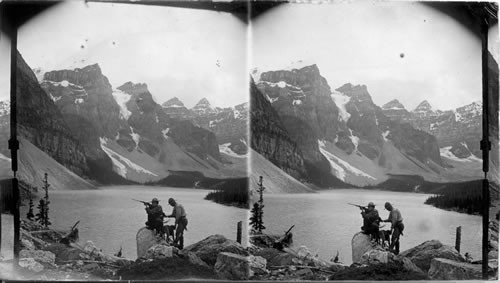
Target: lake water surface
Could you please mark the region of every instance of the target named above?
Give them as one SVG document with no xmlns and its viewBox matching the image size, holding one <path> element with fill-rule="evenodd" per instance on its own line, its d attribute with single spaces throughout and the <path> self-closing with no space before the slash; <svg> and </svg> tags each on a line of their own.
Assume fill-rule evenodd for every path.
<svg viewBox="0 0 500 283">
<path fill-rule="evenodd" d="M 128 186 L 103 187 L 99 190 L 73 191 L 56 191 L 50 192 L 50 207 L 49 214 L 53 228 L 69 230 L 76 221 L 80 220 L 79 227 L 81 243 L 90 240 L 107 253 L 113 254 L 123 247 L 124 257 L 136 259 L 136 233 L 145 224 L 147 217 L 143 204 L 133 201 L 132 198 L 150 202 L 152 198 L 156 197 L 160 200 L 160 204 L 167 215 L 171 213 L 172 207 L 168 205 L 167 199 L 172 197 L 185 207 L 189 223 L 188 229 L 185 233 L 185 246 L 201 240 L 210 235 L 219 234 L 236 241 L 236 229 L 238 220 L 246 223 L 247 215 L 247 210 L 218 204 L 204 199 L 208 191 L 202 190 L 169 188 L 168 187 Z M 243 241 L 246 241 L 246 228 L 243 227 Z M 172 225 L 174 220 L 169 218 Z"/>
<path fill-rule="evenodd" d="M 362 224 L 362 220 L 359 208 L 346 204 L 351 203 L 366 205 L 371 201 L 375 203 L 382 219 L 387 219 L 389 213 L 384 208 L 384 204 L 387 200 L 400 210 L 404 219 L 405 229 L 404 234 L 401 238 L 401 251 L 415 246 L 427 240 L 436 239 L 447 245 L 455 246 L 455 232 L 457 226 L 462 226 L 462 236 L 461 253 L 470 252 L 474 259 L 481 259 L 482 217 L 464 214 L 440 209 L 423 204 L 428 195 L 422 194 L 366 190 L 340 189 L 325 191 L 314 194 L 270 194 L 264 196 L 264 224 L 267 228 L 266 231 L 272 233 L 283 233 L 290 227 L 295 224 L 292 231 L 294 235 L 294 247 L 305 245 L 314 253 L 327 260 L 335 256 L 338 249 L 341 261 L 350 264 L 352 261 L 351 242 L 353 235 L 359 231 Z M 390 229 L 390 224 L 386 223 L 385 229 Z"/>
</svg>

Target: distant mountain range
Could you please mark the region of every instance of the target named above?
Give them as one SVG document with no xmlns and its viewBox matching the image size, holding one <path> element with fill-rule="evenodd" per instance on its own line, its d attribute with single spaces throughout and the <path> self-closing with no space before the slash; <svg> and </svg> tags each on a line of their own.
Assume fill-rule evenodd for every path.
<svg viewBox="0 0 500 283">
<path fill-rule="evenodd" d="M 216 132 L 200 125 L 204 115 L 212 115 L 211 111 L 204 112 L 201 104 L 192 111 L 193 115 L 185 116 L 169 112 L 169 107 L 163 107 L 155 102 L 146 84 L 128 82 L 114 89 L 97 64 L 71 70 L 44 71 L 40 69 L 32 70 L 18 53 L 18 125 L 20 138 L 34 156 L 37 149 L 55 162 L 48 162 L 46 157 L 35 160 L 20 170 L 46 170 L 58 163 L 79 178 L 82 184 L 125 184 L 133 182 L 156 182 L 179 172 L 195 172 L 211 178 L 225 178 L 246 176 L 246 132 L 240 129 L 240 124 L 246 125 L 247 115 L 243 114 L 219 118 L 220 132 L 225 134 L 219 139 Z M 31 181 L 32 172 L 23 172 L 24 176 Z M 241 109 L 248 106 L 241 105 L 234 108 Z"/>
<path fill-rule="evenodd" d="M 423 180 L 435 182 L 447 182 L 477 179 L 483 177 L 481 154 L 479 147 L 482 130 L 482 104 L 478 101 L 450 111 L 434 110 L 426 100 L 415 109 L 409 112 L 396 98 L 381 107 L 374 104 L 367 86 L 347 83 L 333 90 L 316 65 L 302 64 L 279 70 L 267 71 L 256 70 L 252 71 L 251 94 L 251 146 L 256 153 L 294 179 L 311 187 L 325 187 L 372 186 L 383 183 L 392 178 L 400 180 L 402 176 L 421 176 Z"/>
</svg>

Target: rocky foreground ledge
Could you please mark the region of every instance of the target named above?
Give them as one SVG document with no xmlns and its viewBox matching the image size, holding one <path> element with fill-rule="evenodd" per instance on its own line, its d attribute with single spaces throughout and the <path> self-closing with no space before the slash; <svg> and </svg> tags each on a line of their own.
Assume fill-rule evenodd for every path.
<svg viewBox="0 0 500 283">
<path fill-rule="evenodd" d="M 162 280 L 195 279 L 260 280 L 400 280 L 448 280 L 481 279 L 481 262 L 469 262 L 452 247 L 444 245 L 436 240 L 427 241 L 402 253 L 397 256 L 371 244 L 367 236 L 359 233 L 353 237 L 353 262 L 350 266 L 320 259 L 303 246 L 296 248 L 282 247 L 278 250 L 274 244 L 280 237 L 268 235 L 251 236 L 250 246 L 246 248 L 234 241 L 228 239 L 221 235 L 212 235 L 182 250 L 176 248 L 163 241 L 158 241 L 145 230 L 139 231 L 137 240 L 139 259 L 133 260 L 105 254 L 91 242 L 87 241 L 83 246 L 72 243 L 68 244 L 58 243 L 62 237 L 61 233 L 41 227 L 33 222 L 22 221 L 22 249 L 20 255 L 21 270 L 16 277 L 2 279 L 77 280 Z M 495 252 L 498 256 L 498 223 L 491 226 L 491 258 L 489 264 L 490 279 L 497 278 L 498 268 L 498 258 L 493 259 Z"/>
</svg>

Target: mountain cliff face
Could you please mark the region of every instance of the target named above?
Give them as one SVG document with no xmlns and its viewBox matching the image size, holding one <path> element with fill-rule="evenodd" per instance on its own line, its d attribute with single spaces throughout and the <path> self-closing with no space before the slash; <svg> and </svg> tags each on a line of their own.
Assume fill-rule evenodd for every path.
<svg viewBox="0 0 500 283">
<path fill-rule="evenodd" d="M 278 114 L 285 128 L 302 152 L 307 173 L 310 180 L 319 186 L 325 187 L 344 184 L 331 174 L 329 162 L 321 152 L 317 140 L 324 140 L 341 144 L 348 148 L 352 146 L 346 137 L 347 129 L 344 123 L 339 118 L 339 109 L 332 99 L 330 87 L 325 79 L 321 75 L 316 65 L 302 67 L 285 70 L 271 71 L 261 73 L 257 87 L 264 95 Z"/>
<path fill-rule="evenodd" d="M 64 121 L 63 116 L 57 107 L 45 92 L 40 86 L 35 75 L 18 52 L 17 73 L 17 116 L 19 135 L 25 138 L 34 145 L 63 165 L 80 176 L 89 177 L 91 176 L 84 149 L 72 134 L 69 128 Z"/>
<path fill-rule="evenodd" d="M 250 98 L 251 110 L 250 115 L 251 119 L 250 123 L 251 127 L 251 141 L 250 146 L 258 153 L 288 174 L 296 179 L 303 178 L 307 176 L 304 165 L 302 153 L 288 133 L 280 118 L 269 102 L 265 98 L 261 92 L 257 88 L 252 79 L 250 87 Z"/>
</svg>

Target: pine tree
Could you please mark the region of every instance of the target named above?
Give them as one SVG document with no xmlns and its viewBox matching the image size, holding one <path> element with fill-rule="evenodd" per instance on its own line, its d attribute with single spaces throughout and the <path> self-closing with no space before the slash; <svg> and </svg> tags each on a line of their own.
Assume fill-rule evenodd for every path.
<svg viewBox="0 0 500 283">
<path fill-rule="evenodd" d="M 45 215 L 45 203 L 44 199 L 40 199 L 37 208 L 39 212 L 36 215 L 36 216 L 35 220 L 42 225 L 45 225 L 45 219 L 44 221 Z"/>
<path fill-rule="evenodd" d="M 265 228 L 263 221 L 263 210 L 264 206 L 263 201 L 263 192 L 265 188 L 262 181 L 263 177 L 261 176 L 260 175 L 259 180 L 257 192 L 258 191 L 260 195 L 259 201 L 255 203 L 251 211 L 252 215 L 250 219 L 250 225 L 252 226 L 252 230 L 255 232 L 262 233 L 262 232 Z"/>
<path fill-rule="evenodd" d="M 28 193 L 29 197 L 29 210 L 26 216 L 28 220 L 34 221 L 33 220 L 34 216 L 33 209 L 34 205 L 33 202 L 33 195 L 31 189 L 32 189 L 31 186 L 28 187 L 29 189 Z"/>
<path fill-rule="evenodd" d="M 44 175 L 43 186 L 43 188 L 45 192 L 45 198 L 44 196 L 45 202 L 44 217 L 44 221 L 43 225 L 46 227 L 47 227 L 52 224 L 51 223 L 48 215 L 49 209 L 49 205 L 50 203 L 48 194 L 48 190 L 50 186 L 50 185 L 48 182 L 48 175 L 46 172 Z"/>
</svg>

